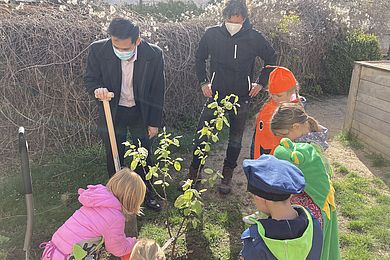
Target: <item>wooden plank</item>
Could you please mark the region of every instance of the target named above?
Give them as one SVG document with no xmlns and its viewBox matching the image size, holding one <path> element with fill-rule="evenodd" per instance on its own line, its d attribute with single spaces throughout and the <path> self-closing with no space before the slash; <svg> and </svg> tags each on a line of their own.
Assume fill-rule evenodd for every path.
<svg viewBox="0 0 390 260">
<path fill-rule="evenodd" d="M 374 153 L 379 153 L 383 155 L 386 159 L 390 159 L 390 152 L 389 147 L 386 147 L 372 139 L 368 136 L 364 134 L 353 128 L 352 127 L 351 131 L 355 136 L 356 134 L 357 139 L 364 144 L 367 149 Z"/>
<path fill-rule="evenodd" d="M 354 113 L 359 85 L 361 70 L 362 66 L 358 64 L 355 63 L 354 69 L 352 74 L 349 92 L 347 104 L 346 117 L 345 115 L 344 125 L 343 127 L 344 131 L 350 131 L 350 130 L 352 126 L 352 122 L 354 117 Z"/>
<path fill-rule="evenodd" d="M 366 67 L 374 68 L 375 69 L 379 69 L 383 70 L 388 71 L 390 72 L 390 61 L 386 60 L 383 60 L 379 61 L 359 61 L 355 63 L 357 63 L 365 66 Z"/>
<path fill-rule="evenodd" d="M 352 130 L 353 134 L 358 138 L 359 142 L 363 144 L 365 148 L 373 153 L 380 154 L 386 159 L 390 160 L 390 156 L 386 148 L 376 142 L 375 142 L 365 135 L 361 133 L 359 133 L 353 132 L 356 130 Z"/>
<path fill-rule="evenodd" d="M 359 143 L 363 144 L 365 148 L 366 148 L 372 152 L 383 155 L 386 158 L 390 158 L 390 152 L 389 148 L 378 142 L 372 139 L 372 138 L 365 134 L 360 132 L 357 130 L 353 128 L 352 127 L 351 132 Z"/>
<path fill-rule="evenodd" d="M 359 111 L 365 114 L 366 115 L 376 119 L 383 122 L 390 124 L 390 113 L 387 112 L 361 102 L 357 102 L 357 104 L 355 110 L 355 111 Z"/>
<path fill-rule="evenodd" d="M 375 129 L 379 129 L 380 131 L 381 132 L 386 133 L 390 133 L 390 124 L 386 122 L 379 120 L 371 116 L 364 113 L 359 110 L 356 110 L 354 116 L 354 120 L 356 120 L 370 126 L 375 126 Z"/>
<path fill-rule="evenodd" d="M 390 72 L 388 71 L 366 67 L 362 67 L 361 74 L 360 78 L 369 81 L 374 82 L 381 85 L 385 86 L 390 87 Z"/>
<path fill-rule="evenodd" d="M 359 87 L 358 92 L 383 100 L 390 102 L 390 87 L 383 86 L 372 82 L 362 79 L 361 78 Z"/>
<path fill-rule="evenodd" d="M 390 102 L 389 102 L 379 99 L 376 98 L 363 93 L 359 91 L 357 98 L 357 103 L 363 103 L 377 108 L 383 111 L 388 112 L 390 113 Z"/>
<path fill-rule="evenodd" d="M 364 134 L 374 141 L 380 144 L 385 147 L 390 151 L 390 136 L 389 136 L 385 134 L 390 134 L 390 133 L 385 133 L 379 130 L 375 129 L 375 126 L 369 126 L 363 123 L 356 120 L 353 120 L 352 129 L 356 130 L 361 133 Z"/>
</svg>

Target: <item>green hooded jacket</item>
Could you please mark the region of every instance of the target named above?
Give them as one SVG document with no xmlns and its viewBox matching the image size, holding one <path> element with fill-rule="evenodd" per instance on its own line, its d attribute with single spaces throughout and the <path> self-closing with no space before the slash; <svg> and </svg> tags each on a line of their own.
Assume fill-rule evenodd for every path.
<svg viewBox="0 0 390 260">
<path fill-rule="evenodd" d="M 293 143 L 289 138 L 284 138 L 280 141 L 280 145 L 275 149 L 274 156 L 279 159 L 290 161 L 300 169 L 304 175 L 306 185 L 305 186 L 305 192 L 311 197 L 314 202 L 321 210 L 324 221 L 323 233 L 324 240 L 321 259 L 324 260 L 336 260 L 340 259 L 338 229 L 336 207 L 334 195 L 335 191 L 330 178 L 332 174 L 332 170 L 327 160 L 323 155 L 320 148 L 316 144 L 302 143 Z"/>
</svg>

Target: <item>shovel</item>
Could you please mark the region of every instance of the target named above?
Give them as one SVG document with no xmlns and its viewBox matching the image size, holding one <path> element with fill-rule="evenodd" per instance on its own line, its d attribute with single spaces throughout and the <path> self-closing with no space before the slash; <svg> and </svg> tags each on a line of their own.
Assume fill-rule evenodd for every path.
<svg viewBox="0 0 390 260">
<path fill-rule="evenodd" d="M 109 103 L 110 99 L 115 96 L 113 92 L 109 92 L 109 99 L 103 100 L 102 100 L 105 116 L 108 132 L 111 148 L 115 170 L 117 173 L 121 168 L 117 145 L 113 123 L 111 111 Z M 136 215 L 132 215 L 128 216 L 127 219 L 125 230 L 126 235 L 133 237 L 138 237 L 137 222 Z"/>
<path fill-rule="evenodd" d="M 33 226 L 33 219 L 34 215 L 33 208 L 33 201 L 32 188 L 31 173 L 29 163 L 28 149 L 28 145 L 25 136 L 25 131 L 24 127 L 19 127 L 19 151 L 21 162 L 21 171 L 24 184 L 24 190 L 26 202 L 27 210 L 27 224 L 24 243 L 23 250 L 25 253 L 25 259 L 28 260 L 30 259 L 30 253 L 32 236 Z"/>
</svg>

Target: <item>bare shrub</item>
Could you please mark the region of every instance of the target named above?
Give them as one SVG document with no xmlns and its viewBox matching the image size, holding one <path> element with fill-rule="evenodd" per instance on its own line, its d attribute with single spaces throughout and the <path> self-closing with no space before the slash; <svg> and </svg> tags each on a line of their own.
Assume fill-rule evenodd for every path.
<svg viewBox="0 0 390 260">
<path fill-rule="evenodd" d="M 88 146 L 97 141 L 95 134 L 95 122 L 97 111 L 94 99 L 86 94 L 83 85 L 83 78 L 89 44 L 97 39 L 107 37 L 104 31 L 112 17 L 116 15 L 126 16 L 133 20 L 138 21 L 141 27 L 142 36 L 164 49 L 166 65 L 167 88 L 164 118 L 167 125 L 173 127 L 188 127 L 195 130 L 195 125 L 191 125 L 198 117 L 204 98 L 200 95 L 194 70 L 194 55 L 199 39 L 205 28 L 205 22 L 200 21 L 195 24 L 187 22 L 179 23 L 158 23 L 152 18 L 144 19 L 136 14 L 126 11 L 118 11 L 114 14 L 100 18 L 102 11 L 97 8 L 94 15 L 86 14 L 86 8 L 68 6 L 60 11 L 61 7 L 53 5 L 41 5 L 37 6 L 25 5 L 21 9 L 3 8 L 0 14 L 0 73 L 0 153 L 6 161 L 15 159 L 17 131 L 19 125 L 23 125 L 27 131 L 32 152 L 40 156 L 49 151 Z"/>
<path fill-rule="evenodd" d="M 97 116 L 95 101 L 84 92 L 83 81 L 86 56 L 89 44 L 95 40 L 106 37 L 105 31 L 110 20 L 116 16 L 126 17 L 140 24 L 142 37 L 161 47 L 165 52 L 167 85 L 164 121 L 168 127 L 185 128 L 194 131 L 196 122 L 205 99 L 198 88 L 194 66 L 194 54 L 200 38 L 206 27 L 221 22 L 222 2 L 209 7 L 203 14 L 195 18 L 189 16 L 180 22 L 161 22 L 152 16 L 135 14 L 125 6 L 112 6 L 95 1 L 83 0 L 80 4 L 73 0 L 66 4 L 45 3 L 37 4 L 0 4 L 0 153 L 2 160 L 15 160 L 17 129 L 21 124 L 26 127 L 31 150 L 41 158 L 46 152 L 90 145 L 98 140 L 95 135 L 95 120 Z M 328 83 L 326 76 L 324 61 L 329 51 L 338 39 L 348 31 L 358 28 L 378 34 L 390 28 L 388 8 L 390 4 L 388 0 L 371 1 L 313 0 L 254 0 L 249 3 L 252 24 L 270 39 L 279 55 L 278 64 L 290 67 L 301 83 L 304 92 L 321 92 L 321 86 Z M 265 99 L 263 94 L 254 101 L 256 110 Z"/>
</svg>

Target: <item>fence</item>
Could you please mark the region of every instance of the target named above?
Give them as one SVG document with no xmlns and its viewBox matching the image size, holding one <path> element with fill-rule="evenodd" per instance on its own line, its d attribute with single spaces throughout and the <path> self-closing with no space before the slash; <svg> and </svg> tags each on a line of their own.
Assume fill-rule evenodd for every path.
<svg viewBox="0 0 390 260">
<path fill-rule="evenodd" d="M 352 77 L 348 100 L 347 112 L 344 124 L 344 130 L 349 131 L 358 137 L 359 141 L 363 142 L 370 151 L 380 153 L 385 157 L 390 158 L 390 61 L 379 61 L 377 62 L 356 62 Z"/>
</svg>

